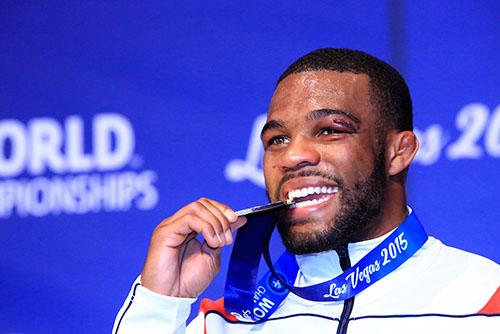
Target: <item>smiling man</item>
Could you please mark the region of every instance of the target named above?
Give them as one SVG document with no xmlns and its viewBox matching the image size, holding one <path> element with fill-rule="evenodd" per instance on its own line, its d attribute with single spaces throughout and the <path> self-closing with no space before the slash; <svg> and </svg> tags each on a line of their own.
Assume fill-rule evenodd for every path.
<svg viewBox="0 0 500 334">
<path fill-rule="evenodd" d="M 302 202 L 298 208 L 284 212 L 278 227 L 287 248 L 297 254 L 314 253 L 333 249 L 347 242 L 365 240 L 379 236 L 398 226 L 405 218 L 406 208 L 404 192 L 400 185 L 404 182 L 404 172 L 416 152 L 418 144 L 415 136 L 411 129 L 411 109 L 406 110 L 409 116 L 405 124 L 391 125 L 390 116 L 380 111 L 380 107 L 371 102 L 369 75 L 321 70 L 315 71 L 289 71 L 288 75 L 280 81 L 270 105 L 268 121 L 262 132 L 264 147 L 264 168 L 267 188 L 271 201 L 284 200 L 288 196 L 293 198 L 310 188 L 321 188 L 319 193 L 309 194 L 310 202 Z M 400 93 L 408 100 L 397 102 L 411 108 L 408 92 L 400 80 Z M 386 175 L 386 160 L 391 161 L 389 174 L 394 177 L 393 183 Z"/>
<path fill-rule="evenodd" d="M 296 267 L 289 276 L 273 280 L 275 287 L 285 285 L 289 290 L 272 291 L 273 285 L 256 285 L 253 303 L 226 295 L 226 310 L 219 302 L 203 302 L 200 314 L 186 329 L 185 323 L 192 303 L 207 287 L 218 272 L 221 248 L 233 242 L 233 232 L 246 223 L 246 218 L 237 216 L 229 207 L 216 201 L 203 198 L 184 207 L 158 225 L 153 235 L 145 265 L 115 321 L 113 333 L 223 333 L 329 332 L 346 333 L 411 333 L 415 332 L 492 333 L 500 327 L 500 267 L 490 260 L 443 245 L 439 240 L 427 236 L 415 214 L 406 204 L 405 183 L 408 168 L 418 149 L 418 142 L 413 132 L 411 99 L 407 86 L 398 72 L 385 63 L 363 52 L 343 49 L 319 49 L 297 60 L 280 77 L 269 108 L 268 118 L 261 135 L 264 147 L 264 173 L 268 197 L 271 202 L 293 200 L 295 204 L 276 213 L 274 218 L 289 255 L 285 268 Z M 238 302 L 250 304 L 249 313 L 241 312 Z M 205 241 L 201 244 L 195 237 L 201 233 Z M 236 283 L 235 295 L 243 291 Z"/>
</svg>

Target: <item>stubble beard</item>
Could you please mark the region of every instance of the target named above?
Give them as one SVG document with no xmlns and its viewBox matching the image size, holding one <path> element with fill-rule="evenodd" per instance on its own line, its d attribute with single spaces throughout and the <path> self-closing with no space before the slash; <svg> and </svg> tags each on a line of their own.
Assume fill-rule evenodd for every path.
<svg viewBox="0 0 500 334">
<path fill-rule="evenodd" d="M 341 179 L 337 179 L 339 190 L 340 210 L 334 219 L 325 229 L 302 232 L 293 231 L 294 222 L 288 222 L 284 211 L 276 213 L 277 226 L 284 245 L 289 252 L 296 254 L 305 254 L 316 253 L 336 249 L 350 242 L 364 240 L 369 232 L 371 226 L 381 213 L 386 185 L 385 172 L 385 157 L 383 146 L 376 156 L 372 172 L 368 177 L 357 182 L 351 187 L 346 186 Z M 314 220 L 304 219 L 298 224 L 310 223 L 314 224 Z"/>
</svg>

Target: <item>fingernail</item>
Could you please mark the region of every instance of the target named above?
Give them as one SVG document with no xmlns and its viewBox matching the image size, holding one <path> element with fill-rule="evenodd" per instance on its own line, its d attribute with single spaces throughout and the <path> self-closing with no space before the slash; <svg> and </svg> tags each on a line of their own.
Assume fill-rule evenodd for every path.
<svg viewBox="0 0 500 334">
<path fill-rule="evenodd" d="M 226 217 L 232 222 L 236 221 L 238 218 L 238 216 L 230 209 L 226 209 L 224 213 L 225 213 Z"/>
<path fill-rule="evenodd" d="M 237 221 L 238 228 L 246 224 L 247 220 L 247 218 L 245 217 L 239 217 Z"/>
<path fill-rule="evenodd" d="M 225 232 L 225 236 L 227 244 L 232 244 L 233 240 L 233 236 L 230 229 L 229 229 Z"/>
<path fill-rule="evenodd" d="M 233 232 L 235 231 L 241 227 L 246 224 L 247 220 L 247 218 L 245 217 L 240 217 L 231 225 L 231 229 Z"/>
<path fill-rule="evenodd" d="M 215 234 L 219 242 L 219 245 L 223 245 L 223 241 L 221 237 L 217 232 L 216 234 Z"/>
</svg>

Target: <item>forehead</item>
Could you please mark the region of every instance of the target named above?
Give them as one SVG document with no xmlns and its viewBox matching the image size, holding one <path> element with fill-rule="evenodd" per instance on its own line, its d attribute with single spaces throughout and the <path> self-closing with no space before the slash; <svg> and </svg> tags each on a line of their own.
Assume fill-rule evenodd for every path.
<svg viewBox="0 0 500 334">
<path fill-rule="evenodd" d="M 268 119 L 275 118 L 280 118 L 305 113 L 317 109 L 328 108 L 344 110 L 353 114 L 362 120 L 373 120 L 374 116 L 372 111 L 373 107 L 370 103 L 370 92 L 369 77 L 365 74 L 356 74 L 349 72 L 319 71 L 311 71 L 292 74 L 284 79 L 277 87 L 272 98 L 268 114 Z"/>
</svg>

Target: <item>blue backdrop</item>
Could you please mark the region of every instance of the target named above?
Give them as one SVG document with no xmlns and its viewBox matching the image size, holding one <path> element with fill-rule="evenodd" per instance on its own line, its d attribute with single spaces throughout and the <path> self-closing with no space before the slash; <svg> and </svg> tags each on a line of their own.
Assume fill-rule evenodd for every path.
<svg viewBox="0 0 500 334">
<path fill-rule="evenodd" d="M 159 222 L 185 204 L 202 196 L 214 198 L 237 209 L 265 202 L 260 163 L 261 149 L 257 134 L 278 76 L 296 58 L 314 49 L 329 46 L 362 49 L 394 65 L 404 74 L 413 95 L 416 125 L 422 148 L 409 174 L 409 200 L 429 232 L 451 245 L 487 256 L 499 262 L 500 178 L 500 65 L 499 1 L 463 1 L 459 2 L 421 1 L 310 2 L 287 1 L 217 2 L 149 2 L 55 1 L 31 2 L 5 1 L 0 4 L 0 267 L 2 287 L 0 291 L 0 333 L 110 333 L 114 318 L 143 264 L 152 230 Z M 204 295 L 213 298 L 221 296 L 229 253 L 226 249 L 221 273 Z"/>
</svg>

